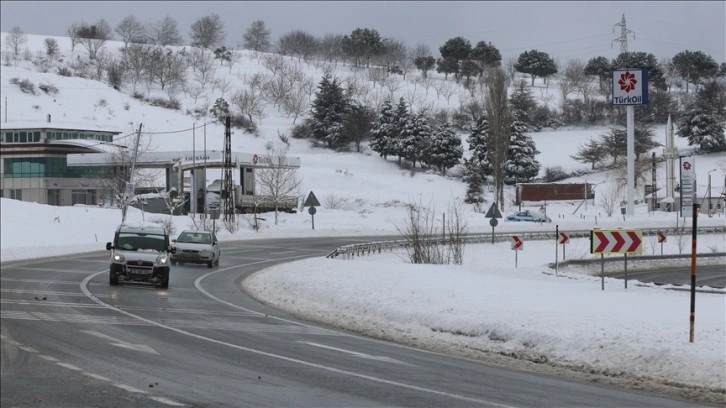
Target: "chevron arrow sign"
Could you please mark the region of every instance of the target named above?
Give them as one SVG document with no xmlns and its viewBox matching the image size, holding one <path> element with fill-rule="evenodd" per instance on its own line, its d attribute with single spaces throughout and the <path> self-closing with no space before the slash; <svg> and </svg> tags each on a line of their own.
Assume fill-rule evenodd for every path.
<svg viewBox="0 0 726 408">
<path fill-rule="evenodd" d="M 591 254 L 611 254 L 615 253 L 628 254 L 634 253 L 638 254 L 642 252 L 642 230 L 591 230 Z"/>
</svg>

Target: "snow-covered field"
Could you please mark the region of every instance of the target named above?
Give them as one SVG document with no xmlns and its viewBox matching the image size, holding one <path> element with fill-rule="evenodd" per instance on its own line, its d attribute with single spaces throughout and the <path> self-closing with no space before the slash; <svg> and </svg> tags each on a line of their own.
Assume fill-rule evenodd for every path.
<svg viewBox="0 0 726 408">
<path fill-rule="evenodd" d="M 514 269 L 514 253 L 508 243 L 467 246 L 463 266 L 412 265 L 398 252 L 350 260 L 309 259 L 264 270 L 244 282 L 245 289 L 263 301 L 308 318 L 426 348 L 477 358 L 488 353 L 498 353 L 631 381 L 678 384 L 699 393 L 721 396 L 726 392 L 726 296 L 722 293 L 698 294 L 695 343 L 688 342 L 689 293 L 633 282 L 626 291 L 619 280 L 606 279 L 606 291 L 601 291 L 599 279 L 578 268 L 568 268 L 556 276 L 546 265 L 554 260 L 554 242 L 525 242 Z M 308 213 L 281 214 L 277 226 L 269 216 L 258 231 L 252 230 L 249 217 L 240 217 L 239 231 L 220 230 L 221 241 L 281 237 L 395 235 L 406 214 L 406 203 L 423 203 L 441 213 L 463 198 L 466 185 L 454 175 L 401 170 L 391 158 L 387 162 L 373 152 L 342 153 L 310 147 L 306 141 L 292 139 L 289 154 L 301 157 L 302 194 L 313 190 L 321 202 L 313 231 Z M 54 70 L 41 74 L 28 61 L 19 61 L 18 66 L 1 66 L 0 100 L 9 99 L 7 123 L 44 122 L 48 114 L 58 123 L 117 129 L 130 136 L 142 123 L 146 139 L 155 151 L 192 150 L 193 139 L 198 152 L 204 148 L 199 128 L 206 122 L 207 148 L 222 149 L 223 127 L 207 118 L 197 119 L 183 113 L 205 103 L 179 94 L 183 107 L 181 112 L 149 106 L 98 81 L 57 76 Z M 121 218 L 119 209 L 81 206 L 56 207 L 0 198 L 0 256 L 3 262 L 103 249 Z M 639 203 L 633 215 L 608 217 L 597 198 L 584 203 L 547 203 L 546 212 L 553 222 L 545 225 L 501 222 L 495 232 L 513 232 L 523 228 L 546 231 L 603 228 L 659 228 L 691 223 L 673 213 L 652 213 Z M 582 170 L 590 167 L 570 159 L 580 144 L 607 132 L 608 128 L 549 130 L 532 134 L 543 167 L 559 165 L 568 170 Z M 265 152 L 265 143 L 277 141 L 277 132 L 288 132 L 293 120 L 267 106 L 268 116 L 261 121 L 259 138 L 236 130 L 232 140 L 232 150 L 253 153 Z M 697 189 L 704 191 L 710 170 L 715 195 L 723 190 L 726 162 L 723 154 L 696 157 Z M 246 53 L 229 75 L 227 66 L 218 67 L 216 75 L 240 83 L 239 75 L 266 70 L 252 54 Z M 33 84 L 51 83 L 60 90 L 57 95 L 22 93 L 10 78 L 29 79 Z M 468 205 L 463 214 L 469 232 L 491 232 L 488 219 Z M 596 198 L 606 191 L 614 176 L 609 172 L 599 172 L 568 180 L 596 184 Z M 726 238 L 722 235 L 699 236 L 698 252 L 725 252 Z M 170 216 L 142 213 L 131 208 L 129 223 L 160 222 Z M 586 243 L 575 239 L 567 248 L 568 259 L 590 257 Z M 712 217 L 699 216 L 699 226 L 725 226 L 726 216 L 721 211 Z M 177 233 L 193 225 L 189 217 L 170 217 Z M 688 252 L 671 236 L 664 247 L 664 253 Z M 643 254 L 656 254 L 661 248 L 651 239 L 645 239 Z M 32 53 L 42 48 L 42 36 L 29 36 Z M 419 92 L 422 99 L 424 91 L 405 81 L 398 92 Z M 306 73 L 317 82 L 322 71 L 302 63 Z M 426 98 L 443 106 L 450 105 L 431 91 Z M 508 191 L 504 214 L 516 211 Z M 657 141 L 664 143 L 664 123 L 656 127 Z M 335 75 L 354 75 L 349 68 L 339 66 Z M 58 37 L 60 45 L 71 59 L 66 38 Z M 204 99 L 211 102 L 220 94 L 209 92 Z M 658 166 L 658 180 L 664 180 L 665 168 Z M 685 140 L 677 138 L 677 147 L 686 150 Z M 170 133 L 196 126 L 197 131 Z M 524 207 L 539 212 L 539 204 Z M 210 173 L 208 183 L 220 177 Z M 132 137 L 118 139 L 128 144 Z M 452 97 L 451 106 L 460 103 Z"/>
</svg>

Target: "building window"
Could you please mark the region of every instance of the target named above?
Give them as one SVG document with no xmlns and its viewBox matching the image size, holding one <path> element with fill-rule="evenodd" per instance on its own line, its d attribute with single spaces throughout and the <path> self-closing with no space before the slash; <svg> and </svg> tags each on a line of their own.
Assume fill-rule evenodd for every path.
<svg viewBox="0 0 726 408">
<path fill-rule="evenodd" d="M 92 205 L 96 205 L 97 201 L 96 198 L 96 194 L 95 190 L 72 190 L 72 205 L 79 204 Z"/>
<path fill-rule="evenodd" d="M 23 201 L 22 200 L 22 189 L 10 189 L 9 191 L 10 193 L 10 197 L 8 198 L 19 200 Z"/>
<path fill-rule="evenodd" d="M 48 189 L 47 200 L 48 205 L 60 206 L 60 189 Z"/>
</svg>

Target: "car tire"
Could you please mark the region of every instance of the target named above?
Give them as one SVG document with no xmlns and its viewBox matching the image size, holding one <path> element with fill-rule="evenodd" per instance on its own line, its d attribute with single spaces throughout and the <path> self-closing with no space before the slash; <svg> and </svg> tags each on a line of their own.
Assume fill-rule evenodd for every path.
<svg viewBox="0 0 726 408">
<path fill-rule="evenodd" d="M 109 283 L 111 286 L 115 286 L 118 285 L 118 277 L 114 272 L 110 272 L 109 275 Z"/>
<path fill-rule="evenodd" d="M 218 267 L 219 265 L 220 258 L 219 260 L 219 258 L 215 261 L 214 265 Z"/>
<path fill-rule="evenodd" d="M 169 275 L 167 275 L 163 277 L 160 284 L 160 288 L 166 289 L 169 285 Z"/>
<path fill-rule="evenodd" d="M 209 267 L 210 269 L 214 267 L 214 261 L 211 261 L 207 262 L 208 269 Z"/>
</svg>

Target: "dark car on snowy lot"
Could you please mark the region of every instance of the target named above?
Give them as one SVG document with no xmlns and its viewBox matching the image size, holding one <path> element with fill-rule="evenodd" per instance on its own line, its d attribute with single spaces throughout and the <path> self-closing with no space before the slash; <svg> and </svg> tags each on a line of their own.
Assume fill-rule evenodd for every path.
<svg viewBox="0 0 726 408">
<path fill-rule="evenodd" d="M 173 241 L 176 251 L 172 254 L 171 261 L 172 265 L 187 263 L 194 263 L 205 264 L 210 268 L 218 266 L 221 254 L 221 250 L 215 233 L 204 231 L 197 231 L 185 230 Z"/>
<path fill-rule="evenodd" d="M 507 221 L 512 221 L 519 222 L 517 221 L 536 222 L 551 222 L 550 218 L 542 214 L 537 213 L 526 210 L 527 211 L 518 212 L 514 214 L 508 215 L 506 218 Z"/>
</svg>

